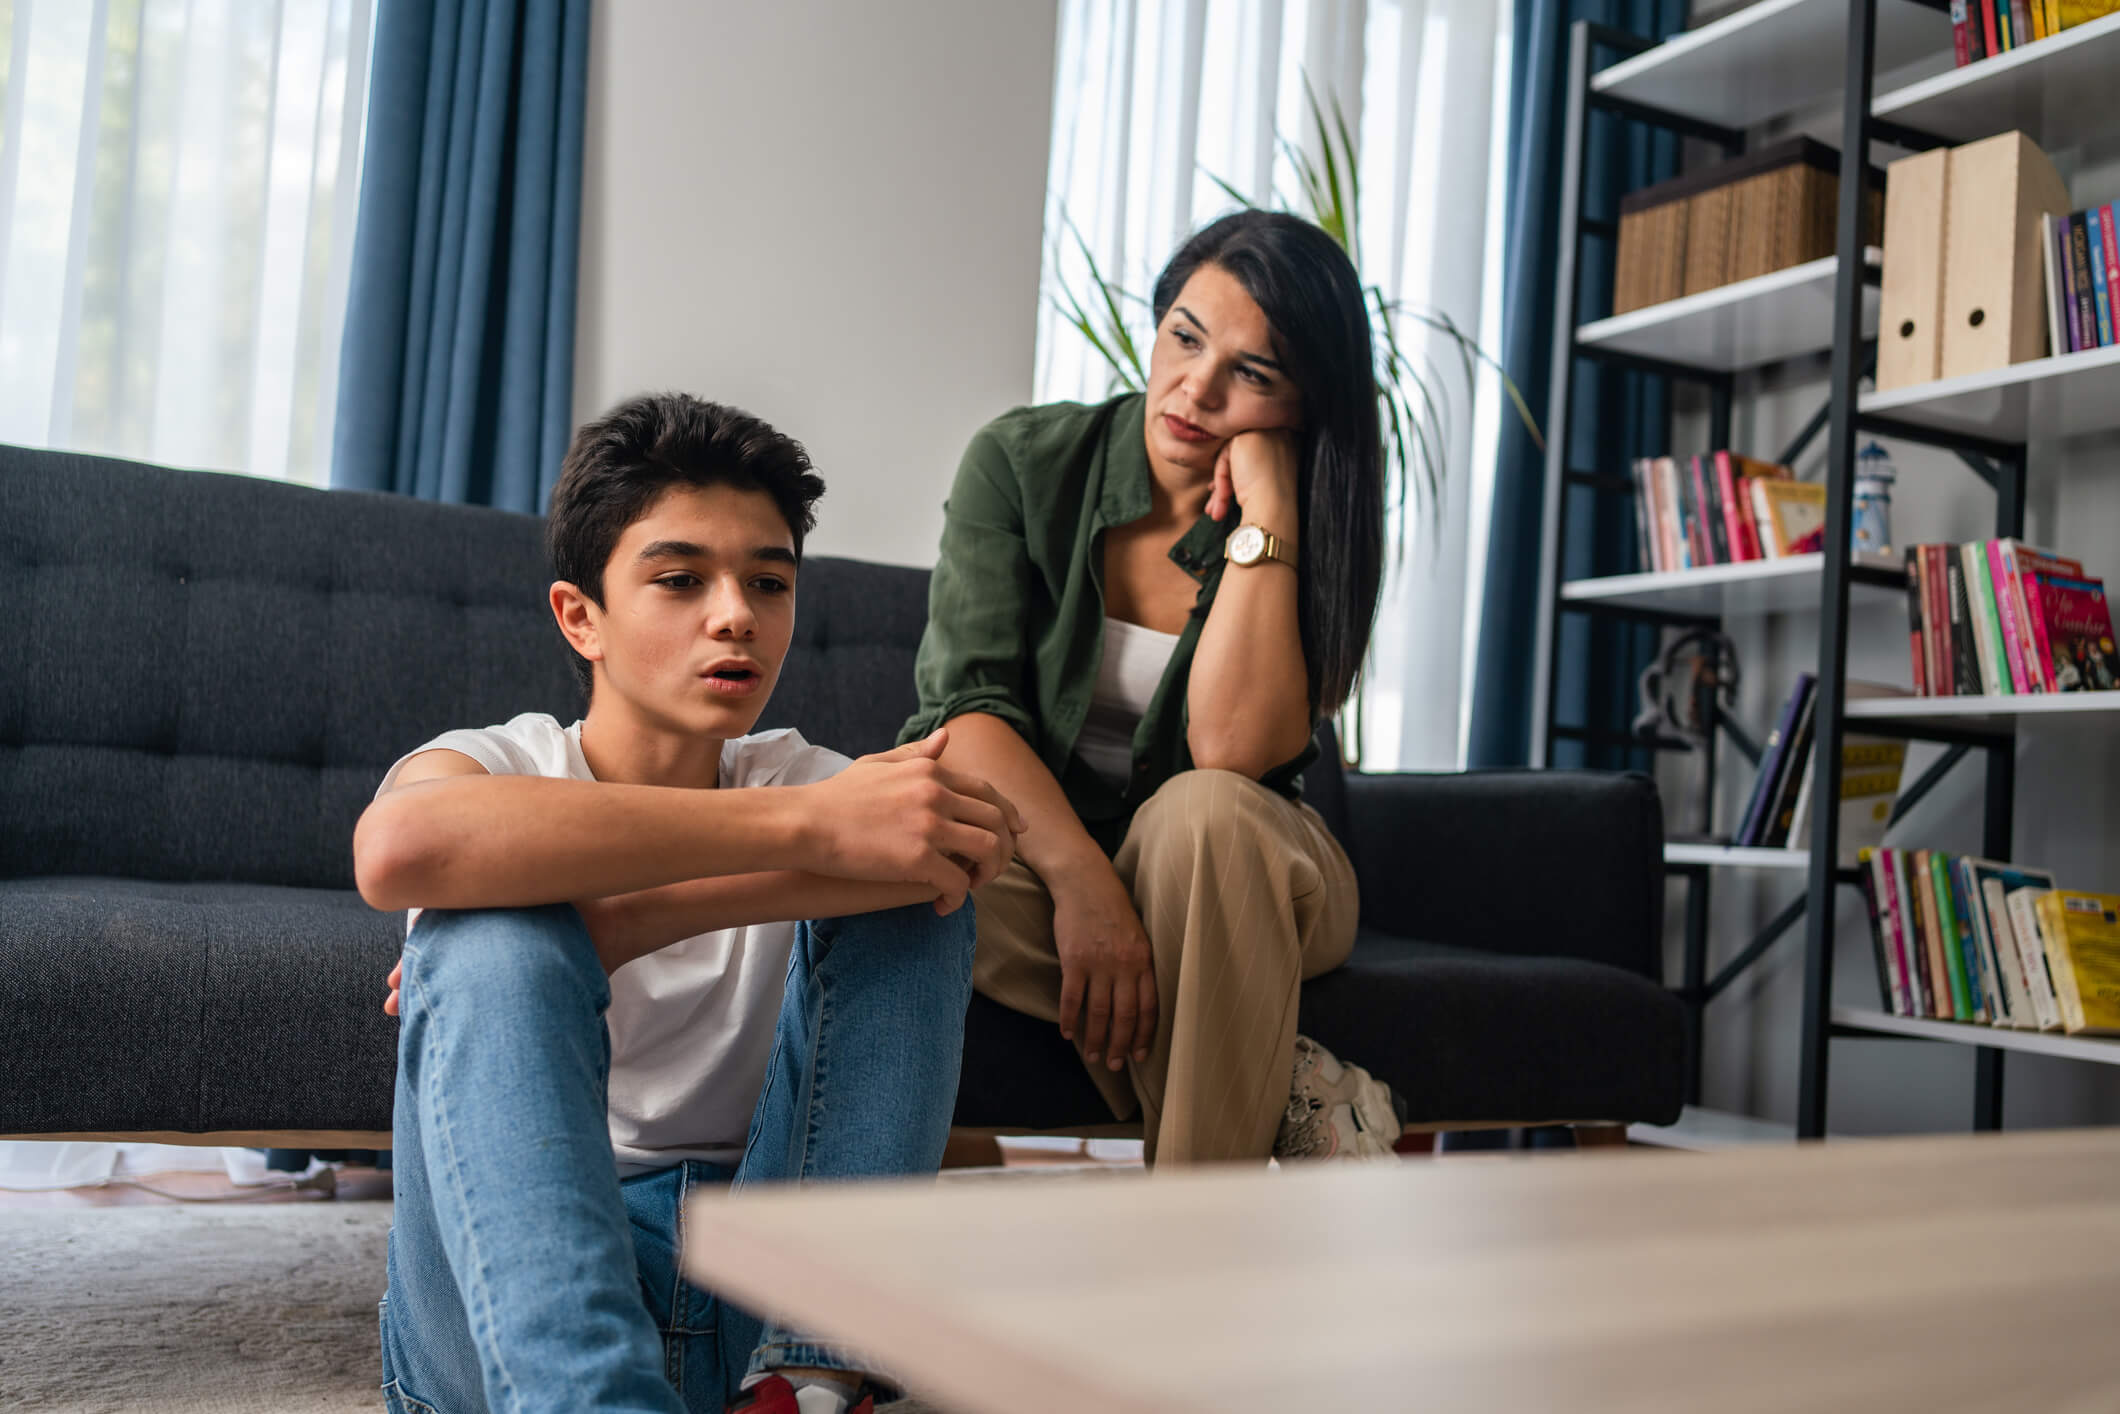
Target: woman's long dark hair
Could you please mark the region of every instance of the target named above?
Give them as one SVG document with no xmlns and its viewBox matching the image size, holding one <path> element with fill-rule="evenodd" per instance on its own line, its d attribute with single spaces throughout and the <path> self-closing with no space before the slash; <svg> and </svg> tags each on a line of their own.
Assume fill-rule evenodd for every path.
<svg viewBox="0 0 2120 1414">
<path fill-rule="evenodd" d="M 1364 661 L 1377 610 L 1384 552 L 1385 473 L 1368 311 L 1357 273 L 1344 250 L 1320 228 L 1292 215 L 1249 210 L 1222 217 L 1190 237 L 1166 266 L 1153 289 L 1153 311 L 1158 327 L 1193 272 L 1210 263 L 1233 276 L 1265 314 L 1302 401 L 1304 449 L 1296 495 L 1301 517 L 1298 579 L 1298 614 L 1312 708 L 1321 715 L 1337 709 L 1348 697 Z"/>
</svg>

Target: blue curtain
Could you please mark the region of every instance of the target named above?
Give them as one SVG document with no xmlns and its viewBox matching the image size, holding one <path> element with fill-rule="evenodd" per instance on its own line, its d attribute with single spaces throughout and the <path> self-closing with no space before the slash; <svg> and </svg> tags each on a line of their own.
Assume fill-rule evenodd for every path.
<svg viewBox="0 0 2120 1414">
<path fill-rule="evenodd" d="M 542 513 L 570 432 L 589 0 L 380 0 L 361 192 L 338 393 L 332 485 Z"/>
<path fill-rule="evenodd" d="M 1686 0 L 1515 0 L 1505 251 L 1502 362 L 1539 417 L 1547 417 L 1555 320 L 1570 316 L 1555 307 L 1569 29 L 1583 19 L 1658 41 L 1683 28 Z M 1473 766 L 1517 765 L 1529 762 L 1545 457 L 1519 422 L 1505 418 L 1496 473 L 1468 752 Z M 1623 732 L 1634 714 L 1635 681 L 1657 646 L 1655 630 L 1570 614 L 1561 617 L 1554 722 Z M 1625 475 L 1634 457 L 1667 454 L 1668 390 L 1662 379 L 1609 371 L 1579 358 L 1572 373 L 1575 409 L 1568 466 Z M 1595 113 L 1586 132 L 1584 215 L 1616 222 L 1619 196 L 1676 173 L 1680 150 L 1673 136 Z M 1563 549 L 1563 579 L 1636 570 L 1634 511 L 1626 498 L 1570 487 L 1569 538 Z M 1585 239 L 1578 264 L 1582 303 L 1574 318 L 1583 323 L 1609 312 L 1614 251 L 1610 239 Z M 1555 764 L 1643 768 L 1645 753 L 1556 739 Z"/>
</svg>

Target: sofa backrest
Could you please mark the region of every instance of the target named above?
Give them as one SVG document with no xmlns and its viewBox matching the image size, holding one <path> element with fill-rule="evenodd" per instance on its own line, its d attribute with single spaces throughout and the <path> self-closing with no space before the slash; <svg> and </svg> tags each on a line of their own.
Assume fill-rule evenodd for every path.
<svg viewBox="0 0 2120 1414">
<path fill-rule="evenodd" d="M 0 599 L 14 611 L 0 655 L 0 876 L 75 874 L 350 887 L 350 830 L 391 760 L 443 730 L 541 710 L 570 722 L 581 708 L 566 649 L 546 608 L 542 522 L 533 517 L 369 493 L 329 492 L 236 475 L 176 471 L 103 458 L 0 446 Z M 803 570 L 796 651 L 763 725 L 800 724 L 811 738 L 854 753 L 886 747 L 913 706 L 911 663 L 924 620 L 926 572 L 817 558 Z"/>
</svg>

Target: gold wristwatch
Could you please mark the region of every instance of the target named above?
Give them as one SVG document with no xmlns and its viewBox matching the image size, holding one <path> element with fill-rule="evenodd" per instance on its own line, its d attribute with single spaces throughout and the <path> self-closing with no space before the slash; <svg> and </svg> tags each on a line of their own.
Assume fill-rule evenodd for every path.
<svg viewBox="0 0 2120 1414">
<path fill-rule="evenodd" d="M 1270 558 L 1293 568 L 1297 566 L 1297 553 L 1277 537 L 1256 523 L 1244 523 L 1232 532 L 1225 543 L 1225 558 L 1239 566 L 1250 567 Z"/>
</svg>

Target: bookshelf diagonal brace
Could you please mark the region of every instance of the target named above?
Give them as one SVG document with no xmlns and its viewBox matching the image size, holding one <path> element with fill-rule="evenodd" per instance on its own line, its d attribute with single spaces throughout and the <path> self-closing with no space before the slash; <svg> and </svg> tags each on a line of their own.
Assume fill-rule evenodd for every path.
<svg viewBox="0 0 2120 1414">
<path fill-rule="evenodd" d="M 1955 743 L 1901 792 L 1890 813 L 1888 825 L 1897 823 L 1908 811 L 1931 791 L 1972 750 L 1966 743 Z"/>
<path fill-rule="evenodd" d="M 1704 1000 L 1714 1000 L 1763 956 L 1778 939 L 1806 915 L 1808 895 L 1800 895 L 1771 920 L 1742 952 L 1722 969 L 1706 986 Z"/>
</svg>

